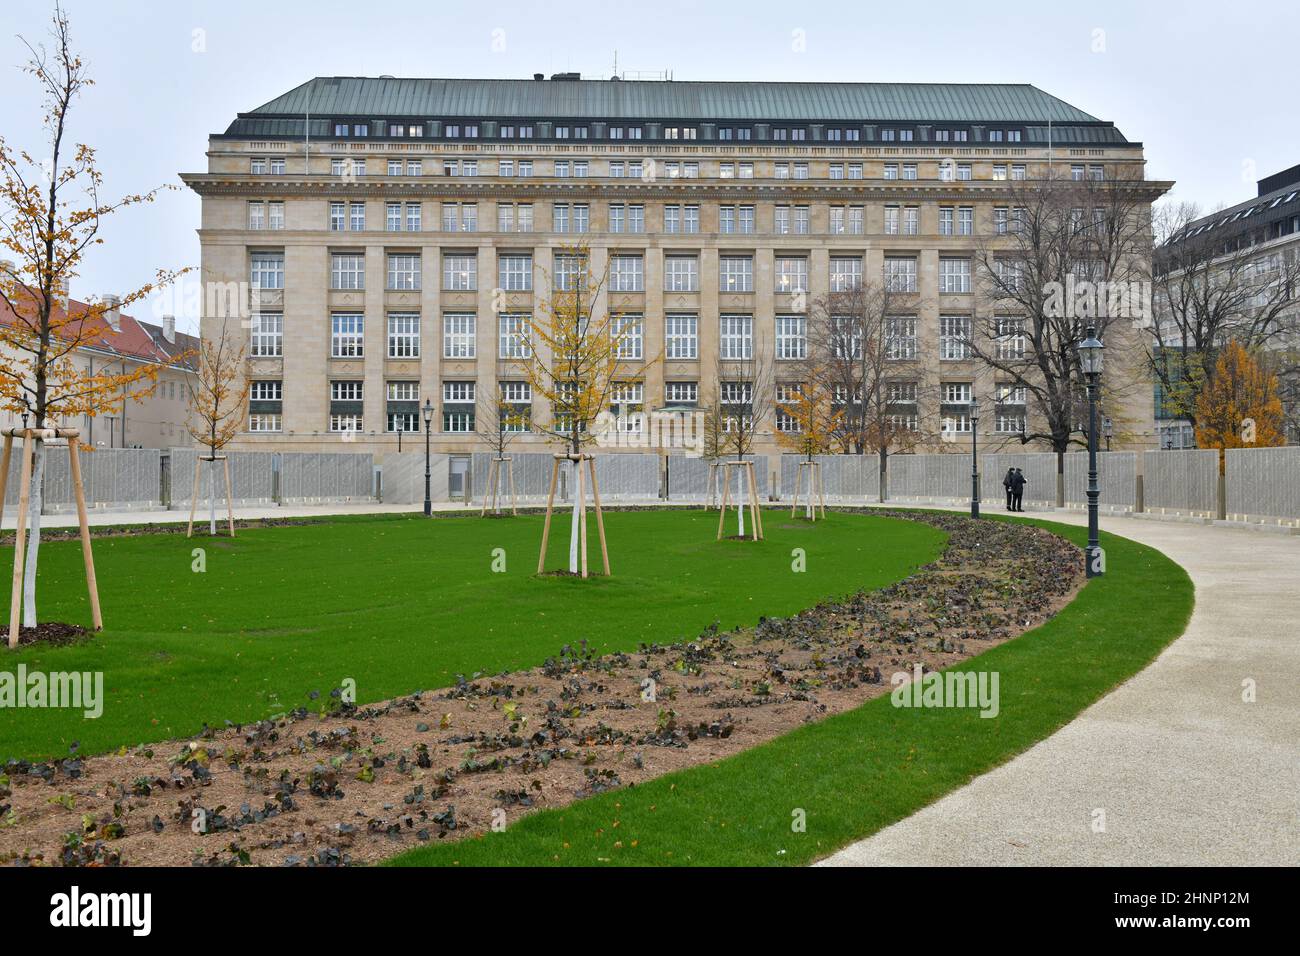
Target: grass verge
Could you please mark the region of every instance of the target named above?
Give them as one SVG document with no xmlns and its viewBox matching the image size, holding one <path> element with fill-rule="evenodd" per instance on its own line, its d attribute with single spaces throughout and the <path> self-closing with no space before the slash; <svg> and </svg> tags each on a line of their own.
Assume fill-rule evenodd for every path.
<svg viewBox="0 0 1300 956">
<path fill-rule="evenodd" d="M 1184 630 L 1193 606 L 1193 585 L 1183 569 L 1156 550 L 1121 537 L 1103 534 L 1108 575 L 1091 581 L 1061 613 L 1041 627 L 962 663 L 957 670 L 999 672 L 1002 710 L 995 719 L 981 719 L 975 710 L 894 708 L 886 694 L 848 712 L 805 727 L 726 760 L 661 777 L 641 786 L 590 798 L 561 809 L 530 813 L 504 831 L 463 841 L 420 847 L 387 861 L 388 865 L 535 866 L 705 865 L 750 866 L 806 864 L 909 815 L 1051 734 L 1104 694 L 1140 670 Z M 1031 520 L 1083 546 L 1087 529 Z M 792 833 L 792 813 L 806 813 L 806 833 Z"/>
</svg>

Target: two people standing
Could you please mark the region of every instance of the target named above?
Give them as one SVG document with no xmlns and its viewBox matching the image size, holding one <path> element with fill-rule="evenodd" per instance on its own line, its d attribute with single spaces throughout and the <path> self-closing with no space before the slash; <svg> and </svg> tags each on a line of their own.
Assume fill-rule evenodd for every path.
<svg viewBox="0 0 1300 956">
<path fill-rule="evenodd" d="M 1024 488 L 1027 482 L 1019 468 L 1009 468 L 1003 482 L 1006 493 L 1006 507 L 1008 511 L 1020 512 L 1024 510 L 1022 505 Z"/>
</svg>

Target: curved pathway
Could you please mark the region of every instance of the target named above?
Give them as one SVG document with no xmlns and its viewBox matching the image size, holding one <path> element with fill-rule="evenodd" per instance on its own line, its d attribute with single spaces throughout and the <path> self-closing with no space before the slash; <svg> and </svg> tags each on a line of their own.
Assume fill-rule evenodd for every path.
<svg viewBox="0 0 1300 956">
<path fill-rule="evenodd" d="M 1186 568 L 1196 587 L 1196 605 L 1188 629 L 1150 665 L 1049 738 L 910 817 L 832 855 L 819 865 L 1295 865 L 1300 862 L 1300 537 L 1199 524 L 1103 517 L 1102 529 L 1155 547 Z M 1056 512 L 1037 516 L 1075 525 L 1086 522 L 1082 513 Z M 1256 701 L 1243 702 L 1243 681 L 1254 681 Z"/>
</svg>

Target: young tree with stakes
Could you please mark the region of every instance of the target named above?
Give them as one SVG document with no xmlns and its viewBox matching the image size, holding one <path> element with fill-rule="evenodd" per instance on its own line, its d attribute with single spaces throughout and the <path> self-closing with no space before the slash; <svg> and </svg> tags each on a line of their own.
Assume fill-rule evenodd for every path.
<svg viewBox="0 0 1300 956">
<path fill-rule="evenodd" d="M 510 496 L 512 514 L 516 514 L 514 486 L 513 463 L 507 453 L 511 444 L 521 435 L 531 429 L 531 417 L 528 404 L 507 399 L 505 392 L 506 383 L 498 382 L 496 390 L 479 397 L 475 422 L 477 435 L 491 450 L 493 455 L 484 496 L 482 514 L 486 515 L 490 504 L 495 515 L 501 514 L 500 497 L 508 492 Z"/>
<path fill-rule="evenodd" d="M 539 574 L 544 564 L 560 457 L 568 460 L 575 490 L 571 518 L 568 573 L 585 575 L 586 561 L 585 536 L 586 492 L 582 466 L 588 465 L 605 570 L 608 574 L 608 560 L 594 462 L 586 449 L 599 438 L 597 423 L 607 410 L 614 384 L 628 374 L 622 354 L 624 343 L 634 334 L 639 317 L 626 316 L 608 304 L 609 265 L 598 274 L 593 270 L 589 246 L 577 244 L 556 247 L 553 272 L 547 275 L 548 294 L 539 297 L 535 312 L 522 327 L 523 353 L 529 356 L 522 369 L 532 389 L 533 401 L 546 400 L 553 411 L 549 420 L 534 416 L 532 427 L 562 444 L 566 451 L 555 461 L 539 563 Z"/>
<path fill-rule="evenodd" d="M 199 495 L 200 472 L 199 461 L 206 460 L 209 464 L 209 534 L 216 536 L 216 491 L 218 465 L 225 474 L 230 535 L 234 536 L 233 507 L 227 458 L 221 453 L 242 429 L 248 402 L 248 386 L 245 370 L 245 351 L 228 333 L 228 323 L 224 323 L 217 338 L 205 338 L 200 346 L 195 378 L 188 386 L 187 432 L 208 452 L 196 461 L 190 527 L 192 533 L 194 507 Z"/>
<path fill-rule="evenodd" d="M 775 370 L 760 339 L 751 335 L 747 340 L 741 339 L 731 347 L 737 350 L 733 355 L 719 352 L 712 391 L 703 398 L 705 455 L 715 464 L 712 471 L 727 483 L 731 471 L 737 475 L 737 528 L 739 537 L 745 537 L 744 501 L 746 494 L 744 485 L 745 477 L 740 467 L 729 468 L 722 463 L 729 458 L 739 463 L 751 455 L 769 412 Z"/>
<path fill-rule="evenodd" d="M 0 246 L 17 261 L 0 270 L 0 297 L 13 319 L 0 325 L 0 351 L 6 358 L 0 369 L 0 407 L 22 417 L 35 429 L 55 428 L 59 422 L 95 416 L 118 406 L 125 398 L 138 400 L 153 393 L 160 366 L 147 362 L 112 373 L 102 366 L 94 372 L 78 363 L 79 349 L 111 340 L 114 332 L 106 318 L 110 304 L 73 305 L 65 295 L 87 253 L 102 242 L 101 229 L 106 218 L 127 208 L 152 202 L 165 187 L 108 201 L 101 199 L 102 177 L 93 147 L 69 141 L 73 105 L 92 82 L 82 59 L 73 51 L 68 18 L 56 5 L 49 45 L 25 43 L 31 57 L 23 70 L 35 79 L 41 92 L 46 140 L 41 159 L 0 139 Z M 45 440 L 34 438 L 29 529 L 22 597 L 24 626 L 35 627 L 38 622 L 36 588 L 41 533 L 42 483 L 46 458 Z M 155 282 L 123 294 L 115 307 L 126 308 L 177 277 L 181 272 L 159 271 Z"/>
<path fill-rule="evenodd" d="M 840 430 L 847 409 L 835 403 L 833 389 L 826 381 L 827 376 L 820 367 L 811 367 L 805 383 L 777 385 L 777 414 L 786 418 L 790 428 L 776 428 L 777 442 L 805 457 L 796 472 L 806 478 L 807 499 L 806 516 L 815 521 L 817 501 L 821 494 L 820 464 L 815 461 L 815 456 L 830 453 L 838 446 L 842 448 Z M 796 477 L 795 505 L 799 497 L 800 478 Z"/>
</svg>

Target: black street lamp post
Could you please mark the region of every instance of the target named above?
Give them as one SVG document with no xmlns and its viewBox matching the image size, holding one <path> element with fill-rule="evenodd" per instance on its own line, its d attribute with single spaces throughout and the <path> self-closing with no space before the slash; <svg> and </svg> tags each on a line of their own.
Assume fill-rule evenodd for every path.
<svg viewBox="0 0 1300 956">
<path fill-rule="evenodd" d="M 425 481 L 424 514 L 428 518 L 432 512 L 431 489 L 431 427 L 434 411 L 434 407 L 430 399 L 426 398 L 422 410 L 426 436 L 426 458 Z"/>
<path fill-rule="evenodd" d="M 978 425 L 980 410 L 976 397 L 972 394 L 969 409 L 972 439 L 972 480 L 971 503 L 971 518 L 980 518 L 980 498 L 977 443 Z"/>
<path fill-rule="evenodd" d="M 1104 560 L 1099 543 L 1098 516 L 1099 488 L 1097 463 L 1098 393 L 1103 364 L 1103 344 L 1096 336 L 1096 328 L 1091 326 L 1087 330 L 1087 337 L 1078 346 L 1081 367 L 1086 379 L 1089 415 L 1088 436 L 1088 447 L 1089 465 L 1087 490 L 1088 524 L 1088 543 L 1085 555 L 1087 578 L 1098 577 L 1104 574 Z"/>
</svg>

